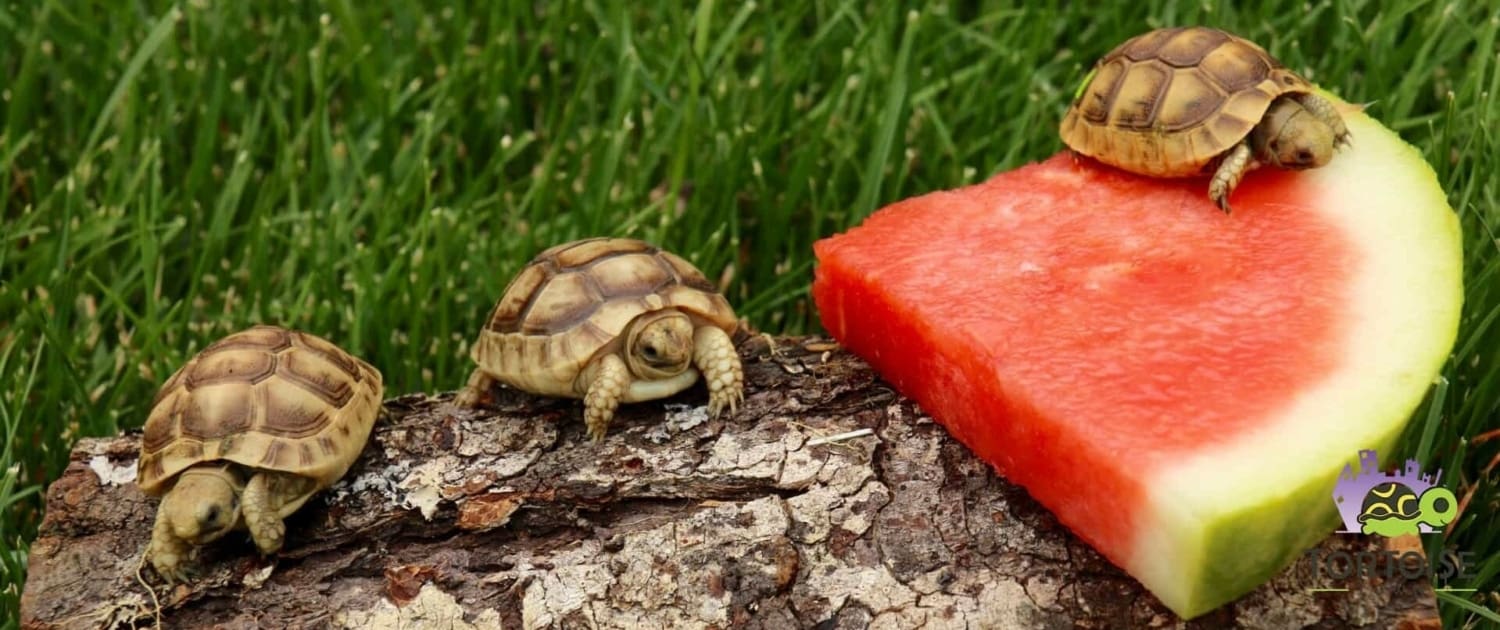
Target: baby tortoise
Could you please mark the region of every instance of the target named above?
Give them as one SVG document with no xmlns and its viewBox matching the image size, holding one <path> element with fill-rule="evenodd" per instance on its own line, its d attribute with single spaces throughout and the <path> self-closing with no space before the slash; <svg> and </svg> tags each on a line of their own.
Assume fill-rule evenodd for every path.
<svg viewBox="0 0 1500 630">
<path fill-rule="evenodd" d="M 1060 125 L 1060 136 L 1073 151 L 1118 168 L 1153 177 L 1191 177 L 1212 173 L 1208 197 L 1225 213 L 1231 212 L 1228 198 L 1246 172 L 1262 165 L 1298 170 L 1323 166 L 1331 160 L 1336 148 L 1350 143 L 1350 134 L 1333 104 L 1316 94 L 1313 86 L 1252 42 L 1210 27 L 1156 29 L 1128 40 L 1101 58 L 1077 92 Z"/>
<path fill-rule="evenodd" d="M 318 336 L 273 326 L 256 326 L 218 340 L 187 362 L 160 388 L 144 428 L 136 482 L 147 495 L 162 497 L 146 556 L 158 573 L 170 582 L 187 581 L 198 571 L 189 562 L 197 548 L 236 530 L 247 530 L 262 554 L 280 550 L 285 534 L 284 520 L 316 493 L 341 479 L 360 454 L 382 408 L 383 378 L 378 370 Z"/>
<path fill-rule="evenodd" d="M 710 415 L 736 411 L 743 398 L 743 370 L 731 338 L 739 323 L 730 305 L 698 269 L 682 258 L 641 240 L 601 237 L 560 244 L 538 254 L 512 281 L 493 310 L 470 353 L 477 367 L 455 401 L 459 406 L 476 407 L 496 380 L 532 394 L 584 399 L 584 417 L 589 436 L 597 441 L 603 438 L 619 404 L 664 398 L 689 388 L 702 375 L 708 386 Z"/>
</svg>

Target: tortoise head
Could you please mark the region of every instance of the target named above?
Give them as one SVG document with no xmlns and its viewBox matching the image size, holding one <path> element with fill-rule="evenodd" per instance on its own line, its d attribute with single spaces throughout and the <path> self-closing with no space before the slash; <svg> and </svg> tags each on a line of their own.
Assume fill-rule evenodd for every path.
<svg viewBox="0 0 1500 630">
<path fill-rule="evenodd" d="M 205 544 L 221 537 L 235 527 L 239 519 L 239 488 L 227 472 L 217 467 L 198 466 L 182 472 L 172 489 L 164 496 L 160 507 L 177 537 L 197 545 Z"/>
<path fill-rule="evenodd" d="M 666 378 L 680 374 L 690 366 L 694 344 L 693 339 L 694 328 L 691 320 L 684 314 L 676 310 L 668 309 L 642 315 L 632 322 L 628 333 L 625 360 L 631 372 L 638 377 L 648 379 Z"/>
<path fill-rule="evenodd" d="M 1283 97 L 1275 101 L 1252 133 L 1252 148 L 1260 161 L 1279 168 L 1299 170 L 1324 166 L 1332 159 L 1335 147 L 1335 132 L 1329 125 L 1295 99 Z"/>
</svg>

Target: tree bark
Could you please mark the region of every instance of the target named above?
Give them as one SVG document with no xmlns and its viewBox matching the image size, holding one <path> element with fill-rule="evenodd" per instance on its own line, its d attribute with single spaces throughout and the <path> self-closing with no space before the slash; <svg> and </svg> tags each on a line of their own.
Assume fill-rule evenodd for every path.
<svg viewBox="0 0 1500 630">
<path fill-rule="evenodd" d="M 260 558 L 245 535 L 203 549 L 204 575 L 191 586 L 166 587 L 148 566 L 139 573 L 154 588 L 165 628 L 395 627 L 516 628 L 554 627 L 947 628 L 1185 626 L 1141 586 L 1072 535 L 1020 488 L 997 476 L 915 406 L 885 385 L 863 362 L 820 338 L 777 339 L 773 356 L 765 336 L 740 343 L 747 377 L 746 403 L 732 419 L 707 419 L 701 386 L 667 401 L 623 405 L 604 443 L 588 443 L 576 401 L 542 399 L 499 388 L 491 407 L 476 412 L 454 409 L 449 394 L 399 396 L 348 477 L 289 519 L 287 546 L 277 555 Z M 157 606 L 136 575 L 157 504 L 133 485 L 139 435 L 81 440 L 64 475 L 48 488 L 46 519 L 31 551 L 30 574 L 21 605 L 24 628 L 151 626 Z M 1434 593 L 1423 579 L 1371 582 L 1317 577 L 1306 558 L 1243 599 L 1189 623 L 1184 627 L 1438 627 Z M 1330 536 L 1321 550 L 1381 550 L 1378 537 Z M 860 428 L 873 434 L 823 441 Z M 1347 592 L 1312 592 L 1313 585 Z"/>
</svg>

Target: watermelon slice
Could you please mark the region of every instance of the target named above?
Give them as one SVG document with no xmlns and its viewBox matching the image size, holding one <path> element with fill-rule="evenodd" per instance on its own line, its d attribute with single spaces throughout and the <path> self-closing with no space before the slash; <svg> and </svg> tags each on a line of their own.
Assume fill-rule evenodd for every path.
<svg viewBox="0 0 1500 630">
<path fill-rule="evenodd" d="M 1252 172 L 1234 194 L 1234 215 L 1226 216 L 1207 200 L 1204 181 L 1147 179 L 1062 154 L 961 189 L 924 195 L 884 207 L 857 227 L 814 244 L 818 263 L 813 293 L 824 327 L 1007 479 L 1024 487 L 1077 535 L 1141 582 L 1182 618 L 1193 618 L 1251 591 L 1332 531 L 1338 522 L 1331 494 L 1338 472 L 1368 447 L 1388 451 L 1432 383 L 1455 340 L 1462 298 L 1460 229 L 1433 172 L 1417 151 L 1369 116 L 1330 96 L 1344 111 L 1355 142 L 1324 168 L 1297 173 L 1264 169 Z"/>
</svg>

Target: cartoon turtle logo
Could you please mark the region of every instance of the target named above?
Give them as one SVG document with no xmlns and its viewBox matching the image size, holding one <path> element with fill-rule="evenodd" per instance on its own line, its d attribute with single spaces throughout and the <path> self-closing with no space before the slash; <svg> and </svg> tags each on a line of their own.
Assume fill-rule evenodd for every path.
<svg viewBox="0 0 1500 630">
<path fill-rule="evenodd" d="M 1334 488 L 1333 499 L 1345 524 L 1341 532 L 1379 535 L 1389 537 L 1438 532 L 1458 516 L 1458 502 L 1453 491 L 1439 485 L 1441 471 L 1423 475 L 1419 462 L 1409 458 L 1396 472 L 1381 472 L 1378 454 L 1373 450 L 1361 450 L 1359 456 L 1360 465 L 1357 473 L 1353 465 L 1346 465 Z"/>
<path fill-rule="evenodd" d="M 1430 487 L 1420 495 L 1404 483 L 1391 481 L 1379 484 L 1369 490 L 1364 499 L 1357 521 L 1361 524 L 1361 533 L 1393 537 L 1419 534 L 1421 524 L 1438 529 L 1452 521 L 1456 512 L 1457 503 L 1454 493 L 1446 488 Z"/>
</svg>

